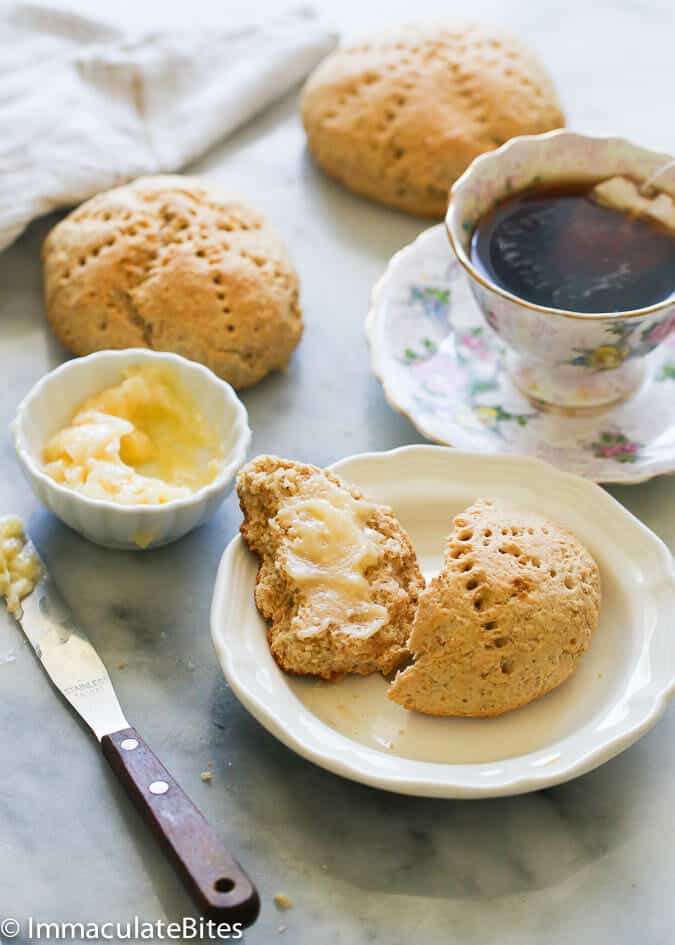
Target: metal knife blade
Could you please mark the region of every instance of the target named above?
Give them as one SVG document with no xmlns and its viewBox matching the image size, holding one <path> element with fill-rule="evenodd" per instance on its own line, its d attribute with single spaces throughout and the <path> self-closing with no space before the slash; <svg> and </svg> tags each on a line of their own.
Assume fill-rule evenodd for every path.
<svg viewBox="0 0 675 945">
<path fill-rule="evenodd" d="M 107 670 L 84 631 L 78 626 L 70 609 L 63 599 L 31 542 L 30 549 L 38 558 L 42 569 L 40 578 L 32 592 L 21 601 L 21 610 L 16 616 L 22 627 L 24 633 L 53 683 L 92 730 L 99 741 L 105 736 L 130 727 L 120 705 Z"/>
<path fill-rule="evenodd" d="M 255 922 L 260 910 L 258 891 L 241 867 L 222 844 L 202 814 L 124 716 L 106 669 L 84 631 L 79 627 L 30 540 L 26 539 L 27 548 L 39 562 L 42 570 L 37 584 L 13 611 L 42 665 L 56 687 L 92 730 L 101 744 L 102 752 L 116 775 L 173 860 L 186 885 L 204 915 L 217 921 L 235 921 L 247 926 Z"/>
</svg>

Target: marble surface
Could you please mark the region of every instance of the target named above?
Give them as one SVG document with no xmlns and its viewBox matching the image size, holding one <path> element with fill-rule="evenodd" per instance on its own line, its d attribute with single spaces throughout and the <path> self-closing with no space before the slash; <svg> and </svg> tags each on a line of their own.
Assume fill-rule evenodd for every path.
<svg viewBox="0 0 675 945">
<path fill-rule="evenodd" d="M 41 510 L 22 481 L 5 432 L 0 437 L 0 510 L 23 513 L 61 587 L 109 667 L 127 712 L 261 886 L 261 921 L 245 936 L 249 944 L 340 945 L 424 943 L 428 945 L 671 945 L 675 911 L 668 884 L 674 875 L 675 715 L 671 710 L 650 735 L 613 762 L 577 781 L 536 795 L 486 802 L 440 802 L 393 796 L 340 780 L 293 755 L 259 727 L 235 701 L 216 666 L 208 631 L 209 598 L 221 550 L 238 527 L 237 506 L 231 497 L 214 521 L 175 546 L 149 554 L 112 553 L 92 547 Z M 379 384 L 370 376 L 362 326 L 370 287 L 393 252 L 413 238 L 424 225 L 346 194 L 311 167 L 292 95 L 206 156 L 196 167 L 252 199 L 283 230 L 301 274 L 307 334 L 287 374 L 269 379 L 245 395 L 257 451 L 274 451 L 323 464 L 354 452 L 420 441 L 410 424 L 386 407 Z M 175 919 L 192 912 L 183 890 L 107 769 L 88 733 L 60 702 L 10 619 L 0 613 L 0 685 L 3 699 L 0 732 L 0 915 L 58 920 Z M 539 2 L 474 0 L 472 15 L 507 23 L 540 49 L 560 84 L 570 123 L 580 130 L 618 132 L 675 153 L 672 107 L 674 6 L 668 0 Z M 52 220 L 42 220 L 0 258 L 0 428 L 5 431 L 20 398 L 42 373 L 65 358 L 44 325 L 38 248 Z M 675 483 L 664 478 L 641 486 L 612 489 L 613 494 L 675 548 Z M 320 2 L 344 35 L 410 16 L 404 0 L 377 4 Z M 185 9 L 181 3 L 119 1 L 115 15 L 130 22 L 179 21 Z M 191 16 L 202 23 L 223 15 L 216 0 L 192 0 Z M 461 5 L 425 0 L 417 6 L 426 16 Z M 291 911 L 277 913 L 271 897 L 282 890 L 295 901 Z M 252 1 L 247 8 L 265 13 L 281 5 Z M 209 786 L 199 776 L 210 761 L 215 775 Z M 79 9 L 96 8 L 96 0 L 80 0 Z"/>
</svg>

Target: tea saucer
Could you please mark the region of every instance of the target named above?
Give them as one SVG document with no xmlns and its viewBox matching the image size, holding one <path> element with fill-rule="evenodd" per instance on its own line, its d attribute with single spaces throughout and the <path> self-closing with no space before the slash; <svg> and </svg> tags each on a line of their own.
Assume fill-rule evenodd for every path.
<svg viewBox="0 0 675 945">
<path fill-rule="evenodd" d="M 647 380 L 632 399 L 593 416 L 566 416 L 538 410 L 513 384 L 505 369 L 505 349 L 479 312 L 462 269 L 452 255 L 443 224 L 423 232 L 414 242 L 395 254 L 374 290 L 366 325 L 373 372 L 382 383 L 387 400 L 394 409 L 406 415 L 424 436 L 435 442 L 483 452 L 527 454 L 544 459 L 565 470 L 599 482 L 637 483 L 661 474 L 675 472 L 675 333 L 651 355 Z"/>
</svg>

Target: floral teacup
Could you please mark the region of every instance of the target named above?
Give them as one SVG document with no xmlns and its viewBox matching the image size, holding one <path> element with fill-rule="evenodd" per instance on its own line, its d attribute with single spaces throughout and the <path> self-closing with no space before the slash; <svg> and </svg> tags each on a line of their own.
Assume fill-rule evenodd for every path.
<svg viewBox="0 0 675 945">
<path fill-rule="evenodd" d="M 494 284 L 477 271 L 470 259 L 471 238 L 477 221 L 500 200 L 517 191 L 551 183 L 575 181 L 592 183 L 620 174 L 645 182 L 658 178 L 658 189 L 675 197 L 675 162 L 672 157 L 647 150 L 623 139 L 592 137 L 561 130 L 540 135 L 516 137 L 495 151 L 478 157 L 452 187 L 446 221 L 450 243 L 469 280 L 469 285 L 486 320 L 507 345 L 508 365 L 514 382 L 539 406 L 558 407 L 573 411 L 598 408 L 625 400 L 639 388 L 649 368 L 649 355 L 675 328 L 675 296 L 645 308 L 623 312 L 591 314 L 553 309 L 527 302 Z"/>
</svg>

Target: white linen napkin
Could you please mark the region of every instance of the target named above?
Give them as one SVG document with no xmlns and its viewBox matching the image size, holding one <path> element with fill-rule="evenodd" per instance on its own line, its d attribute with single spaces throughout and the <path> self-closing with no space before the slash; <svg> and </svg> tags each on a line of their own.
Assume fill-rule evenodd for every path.
<svg viewBox="0 0 675 945">
<path fill-rule="evenodd" d="M 334 47 L 337 37 L 304 8 L 261 24 L 229 29 L 216 25 L 213 29 L 124 33 L 105 21 L 33 4 L 15 6 L 0 12 L 0 251 L 18 237 L 32 219 L 65 205 L 76 204 L 102 190 L 142 175 L 176 170 L 206 151 L 209 147 L 286 92 L 303 77 Z"/>
</svg>

